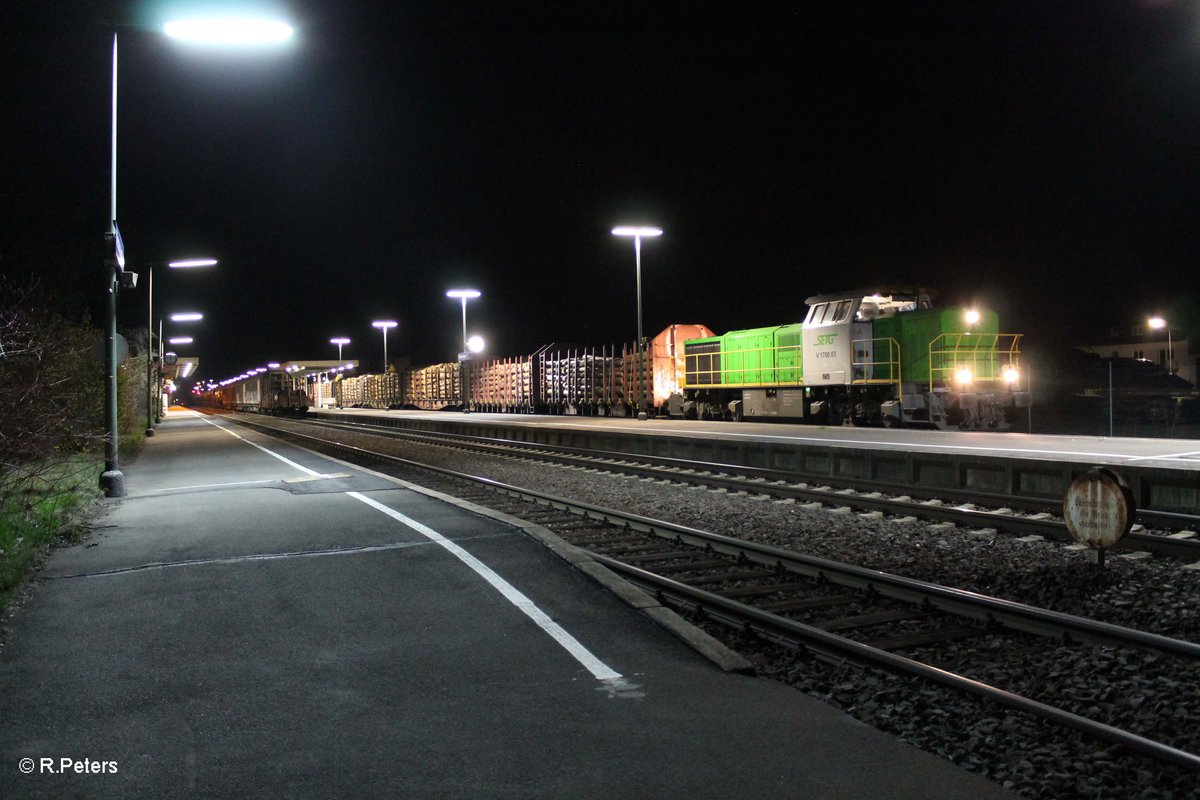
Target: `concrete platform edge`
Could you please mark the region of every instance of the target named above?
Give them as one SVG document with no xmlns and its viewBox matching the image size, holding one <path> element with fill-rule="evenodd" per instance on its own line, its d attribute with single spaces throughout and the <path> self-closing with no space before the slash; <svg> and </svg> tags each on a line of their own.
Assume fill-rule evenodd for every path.
<svg viewBox="0 0 1200 800">
<path fill-rule="evenodd" d="M 374 470 L 291 442 L 286 443 L 291 446 L 383 479 L 403 487 L 519 529 L 625 602 L 679 639 L 723 671 L 752 674 L 756 670 L 752 663 L 698 627 L 692 624 L 645 592 L 633 586 L 607 568 L 592 559 L 586 551 L 567 542 L 544 527 Z"/>
</svg>

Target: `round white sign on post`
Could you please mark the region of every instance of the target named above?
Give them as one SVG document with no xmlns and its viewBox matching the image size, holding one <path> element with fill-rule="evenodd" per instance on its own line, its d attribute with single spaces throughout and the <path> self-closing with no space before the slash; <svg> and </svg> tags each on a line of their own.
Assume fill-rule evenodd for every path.
<svg viewBox="0 0 1200 800">
<path fill-rule="evenodd" d="M 1132 492 L 1118 474 L 1108 468 L 1097 468 L 1080 475 L 1071 482 L 1064 497 L 1063 508 L 1064 520 L 1069 532 L 1076 541 L 1094 549 L 1103 550 L 1110 548 L 1130 531 L 1136 509 Z"/>
</svg>

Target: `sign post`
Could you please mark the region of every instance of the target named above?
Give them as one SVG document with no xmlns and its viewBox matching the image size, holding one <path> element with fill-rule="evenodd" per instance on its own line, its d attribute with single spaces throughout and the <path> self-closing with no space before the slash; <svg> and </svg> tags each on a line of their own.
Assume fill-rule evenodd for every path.
<svg viewBox="0 0 1200 800">
<path fill-rule="evenodd" d="M 1097 551 L 1097 564 L 1103 568 L 1105 551 L 1117 543 L 1131 529 L 1136 508 L 1133 494 L 1122 478 L 1113 470 L 1106 468 L 1095 468 L 1076 477 L 1070 484 L 1064 497 L 1063 506 L 1064 521 L 1071 535 L 1076 541 Z"/>
</svg>

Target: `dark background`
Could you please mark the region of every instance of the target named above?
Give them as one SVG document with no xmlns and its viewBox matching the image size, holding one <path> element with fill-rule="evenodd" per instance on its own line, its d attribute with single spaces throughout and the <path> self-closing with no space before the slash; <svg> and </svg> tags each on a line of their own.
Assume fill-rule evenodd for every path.
<svg viewBox="0 0 1200 800">
<path fill-rule="evenodd" d="M 183 255 L 214 254 L 221 266 L 188 274 L 156 270 L 156 307 L 206 312 L 192 333 L 203 377 L 218 379 L 271 360 L 335 358 L 331 335 L 350 336 L 344 355 L 378 368 L 383 345 L 371 319 L 396 318 L 388 353 L 418 362 L 449 360 L 460 347 L 460 308 L 443 291 L 464 284 L 484 291 L 468 308 L 468 328 L 487 337 L 489 355 L 517 355 L 552 341 L 602 344 L 633 340 L 636 322 L 633 244 L 609 234 L 616 224 L 655 224 L 666 233 L 643 246 L 644 329 L 651 336 L 667 324 L 700 322 L 720 331 L 799 320 L 810 295 L 888 282 L 932 286 L 946 303 L 976 303 L 998 309 L 1004 330 L 1026 333 L 1026 345 L 1086 343 L 1161 312 L 1178 337 L 1196 329 L 1197 192 L 1200 173 L 1200 12 L 1195 3 L 682 3 L 276 2 L 298 30 L 285 47 L 238 53 L 185 47 L 154 30 L 166 2 L 6 2 L 0 37 L 0 94 L 5 136 L 0 151 L 0 263 L 7 274 L 36 273 L 72 307 L 99 319 L 104 283 L 98 243 L 107 227 L 112 18 L 120 27 L 118 215 L 133 270 Z M 145 284 L 121 296 L 121 328 L 145 327 Z"/>
</svg>

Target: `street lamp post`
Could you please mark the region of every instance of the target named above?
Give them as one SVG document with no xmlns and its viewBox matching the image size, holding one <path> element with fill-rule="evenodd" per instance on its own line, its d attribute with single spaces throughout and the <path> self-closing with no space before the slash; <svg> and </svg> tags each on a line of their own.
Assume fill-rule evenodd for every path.
<svg viewBox="0 0 1200 800">
<path fill-rule="evenodd" d="M 636 279 L 637 295 L 637 338 L 635 348 L 638 355 L 638 385 L 644 395 L 645 384 L 642 376 L 645 370 L 644 361 L 641 355 L 645 342 L 643 331 L 641 270 L 640 262 L 641 244 L 642 237 L 657 237 L 663 234 L 662 229 L 656 227 L 638 226 L 618 226 L 611 231 L 613 235 L 634 238 L 635 246 Z M 638 420 L 647 419 L 647 414 L 642 408 L 643 398 L 639 398 L 637 402 L 638 406 Z"/>
<path fill-rule="evenodd" d="M 642 318 L 642 297 L 640 260 L 641 242 L 642 237 L 656 237 L 662 235 L 662 229 L 654 227 L 620 226 L 612 230 L 613 235 L 625 237 L 633 237 L 635 242 L 635 251 L 637 298 L 637 342 L 640 349 L 644 340 Z"/>
<path fill-rule="evenodd" d="M 105 466 L 98 483 L 106 497 L 124 497 L 123 473 L 119 469 L 117 385 L 117 343 L 116 298 L 118 288 L 136 288 L 136 273 L 125 271 L 125 252 L 117 221 L 117 167 L 118 37 L 114 22 L 112 53 L 110 209 L 106 237 L 110 250 L 105 262 L 107 293 L 105 357 L 106 375 L 105 408 L 106 427 L 105 440 Z M 206 44 L 252 45 L 269 42 L 282 42 L 290 38 L 293 32 L 290 26 L 282 22 L 251 18 L 171 21 L 163 29 L 168 36 L 184 41 Z"/>
<path fill-rule="evenodd" d="M 144 433 L 148 438 L 155 434 L 154 424 L 158 415 L 155 401 L 158 395 L 157 386 L 162 376 L 162 367 L 160 359 L 156 371 L 155 366 L 153 340 L 153 320 L 154 265 L 148 269 L 147 365 L 147 425 Z M 174 260 L 166 264 L 169 269 L 184 269 L 215 266 L 219 261 L 211 258 Z M 161 320 L 159 330 L 159 340 L 161 349 Z M 158 382 L 154 381 L 157 373 Z"/>
<path fill-rule="evenodd" d="M 384 372 L 386 373 L 388 368 L 387 345 L 387 338 L 389 329 L 397 327 L 398 322 L 393 320 L 379 320 L 372 322 L 372 326 L 381 329 L 383 334 Z"/>
<path fill-rule="evenodd" d="M 472 354 L 471 346 L 467 336 L 466 327 L 466 308 L 468 300 L 481 297 L 481 292 L 473 289 L 453 289 L 446 292 L 447 297 L 460 300 L 462 311 L 462 349 L 459 356 L 462 373 L 461 381 L 462 389 L 462 409 L 464 413 L 469 413 L 469 367 L 468 362 Z"/>
<path fill-rule="evenodd" d="M 335 337 L 330 339 L 330 343 L 338 346 L 338 361 L 340 366 L 342 359 L 342 347 L 352 342 L 348 337 Z"/>
<path fill-rule="evenodd" d="M 1166 365 L 1168 370 L 1168 374 L 1173 374 L 1173 351 L 1171 329 L 1168 322 L 1162 317 L 1156 316 L 1149 319 L 1148 323 L 1151 328 L 1158 330 L 1166 329 L 1167 335 L 1167 344 Z"/>
</svg>

